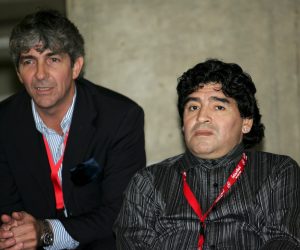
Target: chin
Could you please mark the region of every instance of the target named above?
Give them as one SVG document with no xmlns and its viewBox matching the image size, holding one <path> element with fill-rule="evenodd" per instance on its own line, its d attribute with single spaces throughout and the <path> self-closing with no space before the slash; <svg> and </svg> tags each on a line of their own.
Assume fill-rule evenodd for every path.
<svg viewBox="0 0 300 250">
<path fill-rule="evenodd" d="M 195 150 L 190 150 L 195 156 L 200 158 L 207 159 L 213 158 L 212 155 L 213 157 L 213 153 L 212 151 L 207 149 L 208 150 L 201 150 L 197 149 Z"/>
</svg>

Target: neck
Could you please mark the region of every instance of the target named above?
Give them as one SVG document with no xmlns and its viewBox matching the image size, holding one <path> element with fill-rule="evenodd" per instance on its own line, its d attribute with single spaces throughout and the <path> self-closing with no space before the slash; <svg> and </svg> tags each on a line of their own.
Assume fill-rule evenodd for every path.
<svg viewBox="0 0 300 250">
<path fill-rule="evenodd" d="M 223 167 L 224 163 L 230 161 L 237 159 L 240 159 L 240 157 L 243 151 L 244 151 L 244 147 L 242 143 L 236 145 L 232 150 L 225 155 L 219 158 L 213 159 L 206 159 L 200 158 L 194 155 L 190 152 L 188 151 L 191 156 L 192 156 L 191 159 L 194 159 L 197 163 L 205 167 L 206 168 L 210 169 L 218 167 Z"/>
<path fill-rule="evenodd" d="M 61 103 L 57 103 L 51 107 L 48 107 L 44 108 L 40 106 L 38 106 L 35 102 L 35 108 L 43 122 L 48 128 L 52 129 L 58 133 L 58 134 L 63 135 L 63 131 L 61 127 L 61 123 L 68 110 L 72 104 L 74 95 L 74 91 L 72 95 L 71 95 L 62 102 Z"/>
<path fill-rule="evenodd" d="M 42 107 L 35 106 L 38 113 L 40 117 L 44 123 L 48 128 L 52 129 L 58 133 L 59 135 L 63 135 L 63 131 L 61 127 L 61 123 L 68 110 L 72 104 L 72 102 L 71 101 L 68 105 L 64 105 L 64 106 L 58 109 L 40 108 Z"/>
<path fill-rule="evenodd" d="M 47 127 L 52 129 L 58 133 L 58 134 L 63 135 L 63 132 L 60 124 L 64 116 L 64 114 L 60 115 L 60 114 L 53 113 L 43 112 L 38 111 L 39 114 L 42 120 Z"/>
</svg>

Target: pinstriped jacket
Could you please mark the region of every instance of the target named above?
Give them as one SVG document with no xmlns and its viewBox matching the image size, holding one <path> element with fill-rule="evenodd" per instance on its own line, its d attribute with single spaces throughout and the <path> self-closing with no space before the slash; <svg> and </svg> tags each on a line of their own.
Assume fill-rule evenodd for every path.
<svg viewBox="0 0 300 250">
<path fill-rule="evenodd" d="M 216 160 L 203 160 L 195 157 L 189 152 L 166 160 L 142 170 L 135 175 L 127 189 L 123 205 L 114 227 L 116 233 L 118 249 L 174 249 L 179 250 L 196 249 L 200 230 L 200 221 L 184 197 L 181 172 L 186 171 L 189 185 L 200 203 L 202 211 L 206 212 L 212 204 L 231 173 L 239 161 L 244 150 L 241 144 L 226 156 Z M 204 233 L 204 249 L 244 250 L 261 249 L 300 249 L 300 167 L 291 157 L 263 152 L 245 151 L 248 159 L 243 173 L 225 196 L 216 205 L 207 218 Z"/>
</svg>

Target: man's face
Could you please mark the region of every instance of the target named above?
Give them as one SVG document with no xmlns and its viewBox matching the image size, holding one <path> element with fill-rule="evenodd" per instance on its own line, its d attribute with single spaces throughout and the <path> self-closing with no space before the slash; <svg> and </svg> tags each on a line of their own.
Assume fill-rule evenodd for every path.
<svg viewBox="0 0 300 250">
<path fill-rule="evenodd" d="M 51 113 L 60 112 L 65 112 L 70 105 L 74 94 L 75 84 L 74 79 L 78 78 L 83 62 L 83 58 L 79 57 L 71 68 L 71 61 L 69 55 L 65 53 L 61 53 L 57 54 L 48 49 L 42 52 L 38 52 L 36 49 L 32 49 L 26 53 L 22 53 L 20 56 L 20 60 L 18 70 L 18 75 L 20 80 L 24 85 L 27 91 L 34 101 L 38 111 Z"/>
<path fill-rule="evenodd" d="M 203 86 L 188 96 L 184 109 L 183 120 L 183 129 L 185 141 L 188 149 L 196 156 L 205 159 L 215 159 L 224 156 L 238 144 L 242 141 L 243 133 L 248 133 L 252 127 L 253 119 L 242 119 L 236 103 L 234 99 L 226 97 L 221 90 L 221 85 L 219 84 L 210 83 Z"/>
</svg>

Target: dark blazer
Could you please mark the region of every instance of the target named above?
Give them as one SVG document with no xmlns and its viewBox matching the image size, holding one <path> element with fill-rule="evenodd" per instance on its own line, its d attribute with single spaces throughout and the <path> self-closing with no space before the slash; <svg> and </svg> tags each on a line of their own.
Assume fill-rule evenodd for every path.
<svg viewBox="0 0 300 250">
<path fill-rule="evenodd" d="M 135 103 L 126 97 L 107 89 L 93 84 L 84 79 L 76 80 L 77 90 L 77 97 L 64 157 L 62 174 L 64 201 L 69 214 L 68 218 L 62 218 L 61 221 L 68 232 L 74 239 L 80 242 L 80 249 L 115 249 L 114 238 L 112 230 L 113 223 L 119 211 L 122 201 L 122 194 L 133 174 L 139 169 L 145 166 L 144 133 L 144 114 L 142 109 Z M 25 90 L 24 90 L 1 102 L 0 107 L 0 214 L 23 210 L 31 214 L 38 219 L 45 218 L 57 218 L 54 193 L 50 177 L 50 169 L 41 133 L 36 129 L 32 112 L 30 98 Z M 70 169 L 90 159 L 94 159 L 103 170 L 97 177 L 83 185 L 77 185 L 71 179 Z"/>
</svg>

